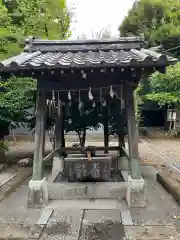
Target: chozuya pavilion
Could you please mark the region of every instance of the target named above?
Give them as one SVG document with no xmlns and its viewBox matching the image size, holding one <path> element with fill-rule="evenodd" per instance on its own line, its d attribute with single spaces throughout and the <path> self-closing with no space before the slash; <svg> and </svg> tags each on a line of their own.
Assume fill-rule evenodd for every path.
<svg viewBox="0 0 180 240">
<path fill-rule="evenodd" d="M 34 159 L 32 180 L 29 183 L 28 207 L 40 207 L 46 205 L 49 199 L 53 199 L 52 192 L 54 188 L 55 196 L 63 192 L 63 191 L 81 186 L 82 191 L 85 182 L 81 181 L 85 175 L 89 175 L 89 179 L 97 179 L 96 185 L 88 182 L 84 190 L 75 198 L 88 198 L 88 191 L 96 189 L 100 195 L 102 184 L 106 187 L 107 192 L 109 187 L 109 195 L 113 194 L 111 191 L 115 183 L 110 182 L 111 166 L 111 157 L 108 153 L 108 150 L 115 150 L 118 152 L 117 171 L 122 171 L 127 174 L 123 182 L 116 183 L 116 189 L 125 187 L 128 204 L 131 205 L 133 200 L 132 196 L 136 197 L 137 202 L 144 189 L 144 181 L 141 175 L 138 151 L 138 144 L 133 93 L 143 75 L 147 75 L 157 71 L 165 74 L 167 65 L 175 64 L 176 60 L 171 57 L 143 48 L 143 41 L 138 37 L 131 37 L 108 40 L 65 41 L 55 40 L 41 40 L 30 37 L 27 41 L 23 52 L 16 56 L 12 57 L 0 62 L 0 70 L 1 80 L 5 79 L 11 75 L 22 76 L 31 76 L 37 79 L 37 100 Z M 119 114 L 124 109 L 126 114 L 126 118 L 128 139 L 128 153 L 124 147 L 124 125 L 123 121 L 117 124 L 120 125 L 119 138 L 120 142 L 119 147 L 108 146 L 108 139 L 105 135 L 105 147 L 97 147 L 96 150 L 105 150 L 105 154 L 100 154 L 93 157 L 88 161 L 87 156 L 82 154 L 82 151 L 77 154 L 68 154 L 68 150 L 80 151 L 82 148 L 65 147 L 63 123 L 66 116 L 66 107 L 72 99 L 77 97 L 79 101 L 77 107 L 80 109 L 83 105 L 83 101 L 88 95 L 91 90 L 89 101 L 104 101 L 109 101 L 109 96 L 119 99 Z M 45 117 L 48 111 L 47 102 L 56 109 L 55 137 L 56 135 L 55 148 L 47 157 L 53 158 L 52 177 L 47 181 L 43 174 L 43 168 L 44 162 L 47 158 L 44 156 L 45 134 Z M 59 174 L 62 173 L 71 181 L 61 182 L 54 181 Z M 123 166 L 123 162 L 128 163 L 128 171 L 124 172 Z M 96 172 L 93 178 L 92 169 Z M 97 97 L 92 100 L 93 95 Z M 58 199 L 63 199 L 62 195 Z M 108 182 L 113 185 L 107 185 Z M 98 89 L 99 95 L 96 94 Z M 101 185 L 97 184 L 101 181 Z M 123 194 L 120 190 L 119 194 Z"/>
</svg>

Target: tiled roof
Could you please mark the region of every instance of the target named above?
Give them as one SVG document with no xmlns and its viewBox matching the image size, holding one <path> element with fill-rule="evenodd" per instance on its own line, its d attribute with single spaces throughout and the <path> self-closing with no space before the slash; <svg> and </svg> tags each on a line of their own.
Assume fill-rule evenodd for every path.
<svg viewBox="0 0 180 240">
<path fill-rule="evenodd" d="M 31 38 L 26 41 L 26 45 L 23 53 L 0 62 L 0 71 L 7 71 L 23 69 L 29 69 L 62 68 L 60 69 L 69 68 L 79 68 L 81 69 L 89 67 L 134 67 L 138 66 L 143 67 L 151 67 L 166 66 L 175 63 L 177 60 L 173 58 L 166 55 L 157 53 L 157 52 L 142 48 L 142 41 L 138 38 L 122 38 L 114 40 L 98 41 L 93 40 L 91 41 L 63 41 L 41 40 Z"/>
</svg>

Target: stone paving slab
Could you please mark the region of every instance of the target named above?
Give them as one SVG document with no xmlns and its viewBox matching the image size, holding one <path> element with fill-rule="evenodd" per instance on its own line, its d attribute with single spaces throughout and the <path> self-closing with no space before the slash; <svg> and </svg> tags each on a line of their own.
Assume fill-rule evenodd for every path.
<svg viewBox="0 0 180 240">
<path fill-rule="evenodd" d="M 91 240 L 95 239 L 102 240 L 123 240 L 124 238 L 124 229 L 122 224 L 120 223 L 104 222 L 106 223 L 96 223 L 92 225 L 84 226 L 82 228 L 81 234 L 79 239 L 82 240 Z"/>
<path fill-rule="evenodd" d="M 64 238 L 67 238 L 67 236 L 71 236 L 75 238 L 73 239 L 77 239 L 80 229 L 83 216 L 83 211 L 79 210 L 64 210 L 56 209 L 56 211 L 54 211 L 45 228 L 44 232 L 44 236 L 51 237 L 50 240 L 54 236 L 64 236 Z"/>
<path fill-rule="evenodd" d="M 172 224 L 176 224 L 176 222 L 174 218 L 174 214 L 176 216 L 180 216 L 180 208 L 176 202 L 174 200 L 171 195 L 170 195 L 163 189 L 159 183 L 152 181 L 146 181 L 147 193 L 147 204 L 146 208 L 132 208 L 130 209 L 134 225 L 138 226 L 143 225 L 156 226 L 161 225 Z"/>
<path fill-rule="evenodd" d="M 0 239 L 7 239 L 8 236 L 10 240 L 11 239 L 19 239 L 17 240 L 24 239 L 22 240 L 27 239 L 30 235 L 31 231 L 41 215 L 41 209 L 27 209 L 27 204 L 28 184 L 28 180 L 27 180 L 19 187 L 1 202 L 0 203 Z"/>
<path fill-rule="evenodd" d="M 124 233 L 124 228 L 121 222 L 121 215 L 120 211 L 110 209 L 112 210 L 86 210 L 84 216 L 81 232 L 80 237 L 80 239 L 84 239 L 91 240 L 89 239 L 107 240 L 105 239 L 119 240 L 123 239 Z"/>
</svg>

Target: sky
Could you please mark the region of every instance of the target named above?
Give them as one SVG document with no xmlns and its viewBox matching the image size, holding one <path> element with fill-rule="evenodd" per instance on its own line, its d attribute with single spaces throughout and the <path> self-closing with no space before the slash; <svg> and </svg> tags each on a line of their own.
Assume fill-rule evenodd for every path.
<svg viewBox="0 0 180 240">
<path fill-rule="evenodd" d="M 134 0 L 67 0 L 68 7 L 72 12 L 72 21 L 71 26 L 72 30 L 72 34 L 71 38 L 74 39 L 83 35 L 84 34 L 90 38 L 92 38 L 92 34 L 91 29 L 94 32 L 99 32 L 103 29 L 107 28 L 111 30 L 112 37 L 116 37 L 119 35 L 118 28 L 130 8 L 132 7 Z"/>
</svg>

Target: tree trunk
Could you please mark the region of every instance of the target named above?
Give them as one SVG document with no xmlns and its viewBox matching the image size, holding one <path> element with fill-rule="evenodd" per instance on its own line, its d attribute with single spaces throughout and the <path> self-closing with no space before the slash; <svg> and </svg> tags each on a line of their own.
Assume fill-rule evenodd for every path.
<svg viewBox="0 0 180 240">
<path fill-rule="evenodd" d="M 13 136 L 13 140 L 16 146 L 17 143 L 16 136 L 15 132 L 13 128 L 11 128 L 12 136 Z"/>
<path fill-rule="evenodd" d="M 86 129 L 82 130 L 84 131 L 77 131 L 77 132 L 79 139 L 80 146 L 83 147 L 85 146 L 86 134 Z"/>
<path fill-rule="evenodd" d="M 86 146 L 85 145 L 86 135 L 86 129 L 83 130 L 82 141 L 82 147 Z"/>
</svg>

